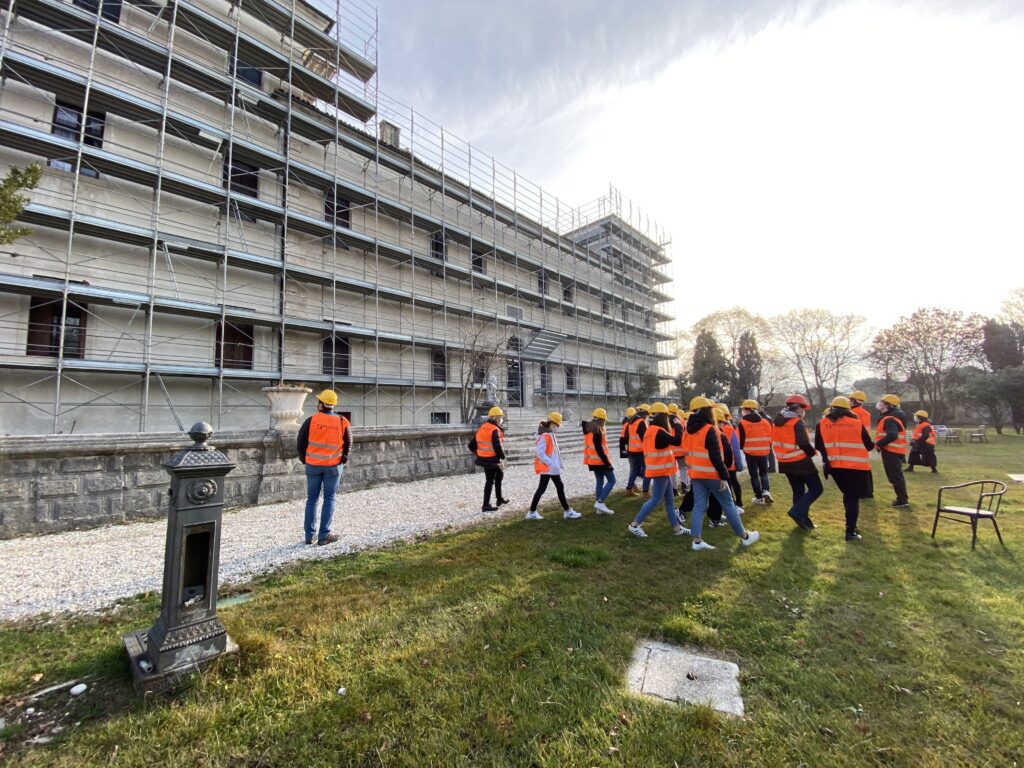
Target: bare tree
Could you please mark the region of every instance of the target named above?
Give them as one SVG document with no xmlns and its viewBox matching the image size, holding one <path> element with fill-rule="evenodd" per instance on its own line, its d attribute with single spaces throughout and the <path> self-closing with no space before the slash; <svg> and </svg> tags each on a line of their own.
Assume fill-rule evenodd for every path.
<svg viewBox="0 0 1024 768">
<path fill-rule="evenodd" d="M 793 367 L 807 394 L 819 404 L 825 403 L 831 394 L 839 390 L 840 383 L 848 383 L 860 362 L 865 358 L 870 334 L 865 318 L 851 314 L 836 315 L 825 309 L 795 310 L 769 319 L 774 346 Z"/>
<path fill-rule="evenodd" d="M 761 374 L 758 392 L 758 399 L 762 405 L 769 403 L 776 394 L 780 394 L 792 388 L 794 376 L 793 367 L 785 357 L 772 347 L 766 350 L 762 357 Z"/>
<path fill-rule="evenodd" d="M 471 321 L 461 325 L 459 335 L 461 347 L 459 359 L 460 414 L 463 423 L 469 423 L 474 416 L 476 405 L 486 386 L 487 377 L 492 373 L 497 375 L 498 363 L 505 359 L 509 332 L 505 328 L 481 321 Z"/>
<path fill-rule="evenodd" d="M 1024 327 L 1024 287 L 1019 287 L 1010 291 L 1007 297 L 1002 303 L 999 315 L 999 319 L 1008 324 L 1015 323 Z"/>
<path fill-rule="evenodd" d="M 769 324 L 764 318 L 741 307 L 736 306 L 729 309 L 717 311 L 705 316 L 693 326 L 692 333 L 695 338 L 701 331 L 708 331 L 713 335 L 728 360 L 734 367 L 738 366 L 740 339 L 744 333 L 753 333 L 759 343 L 769 338 Z"/>
</svg>

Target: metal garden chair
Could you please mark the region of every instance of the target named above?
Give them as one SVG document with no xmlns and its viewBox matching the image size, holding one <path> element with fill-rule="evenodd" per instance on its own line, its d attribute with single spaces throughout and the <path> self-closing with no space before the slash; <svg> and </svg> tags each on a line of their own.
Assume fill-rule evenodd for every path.
<svg viewBox="0 0 1024 768">
<path fill-rule="evenodd" d="M 1001 546 L 1003 542 L 996 520 L 1003 496 L 1008 486 L 1000 481 L 984 480 L 964 483 L 958 485 L 941 487 L 938 492 L 936 511 L 932 534 L 934 540 L 939 518 L 959 523 L 970 524 L 972 528 L 972 549 L 975 548 L 977 537 L 977 524 L 980 519 L 988 519 L 992 522 Z M 973 507 L 943 504 L 943 494 L 948 491 L 958 490 L 968 488 L 977 488 L 978 492 L 977 500 Z"/>
</svg>

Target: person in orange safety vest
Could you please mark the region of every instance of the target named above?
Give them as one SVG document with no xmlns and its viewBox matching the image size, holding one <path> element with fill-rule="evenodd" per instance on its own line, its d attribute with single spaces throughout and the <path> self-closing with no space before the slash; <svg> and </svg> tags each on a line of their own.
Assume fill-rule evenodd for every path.
<svg viewBox="0 0 1024 768">
<path fill-rule="evenodd" d="M 827 414 L 818 424 L 815 435 L 815 447 L 822 458 L 825 477 L 831 476 L 843 494 L 846 527 L 845 536 L 847 542 L 862 539 L 857 526 L 859 515 L 859 502 L 866 492 L 870 475 L 870 452 L 874 446 L 874 441 L 860 418 L 851 411 L 849 398 L 839 396 L 833 399 Z"/>
<path fill-rule="evenodd" d="M 307 492 L 304 524 L 305 542 L 308 546 L 313 543 L 317 506 L 322 491 L 323 499 L 317 544 L 324 545 L 337 541 L 339 537 L 330 531 L 335 505 L 335 498 L 351 446 L 350 424 L 347 418 L 332 412 L 338 401 L 337 393 L 326 388 L 317 397 L 317 412 L 303 423 L 296 438 L 299 461 L 305 465 Z"/>
<path fill-rule="evenodd" d="M 937 440 L 935 429 L 931 422 L 927 411 L 919 410 L 914 415 L 915 427 L 912 433 L 911 446 L 906 472 L 913 472 L 913 467 L 918 465 L 930 468 L 932 473 L 937 473 L 937 460 L 935 450 Z"/>
</svg>

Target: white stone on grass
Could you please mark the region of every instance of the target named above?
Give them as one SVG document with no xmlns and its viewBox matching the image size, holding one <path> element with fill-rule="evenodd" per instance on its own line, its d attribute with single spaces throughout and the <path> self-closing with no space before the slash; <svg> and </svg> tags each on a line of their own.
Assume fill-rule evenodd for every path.
<svg viewBox="0 0 1024 768">
<path fill-rule="evenodd" d="M 658 698 L 668 702 L 708 706 L 718 711 L 740 717 L 744 716 L 744 706 L 739 687 L 739 667 L 734 663 L 694 654 L 682 648 L 655 641 L 642 641 L 636 646 L 627 677 L 628 688 L 635 693 Z"/>
</svg>

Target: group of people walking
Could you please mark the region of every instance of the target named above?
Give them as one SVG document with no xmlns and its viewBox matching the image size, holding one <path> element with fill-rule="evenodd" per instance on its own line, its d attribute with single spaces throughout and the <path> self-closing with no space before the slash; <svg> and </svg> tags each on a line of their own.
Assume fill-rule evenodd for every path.
<svg viewBox="0 0 1024 768">
<path fill-rule="evenodd" d="M 759 540 L 759 532 L 745 529 L 739 473 L 748 469 L 754 505 L 773 504 L 769 470 L 772 454 L 793 491 L 788 516 L 802 529 L 814 529 L 810 508 L 824 491 L 815 458 L 819 456 L 824 478 L 832 478 L 842 494 L 848 542 L 862 538 L 858 529 L 860 500 L 874 498 L 869 452 L 878 450 L 887 479 L 895 492 L 894 509 L 910 506 L 904 474 L 921 465 L 937 472 L 935 431 L 925 411 L 916 411 L 911 439 L 907 439 L 907 418 L 896 395 L 886 394 L 875 403 L 879 415 L 873 435 L 864 391 L 834 398 L 814 431 L 813 444 L 805 419 L 812 404 L 800 394 L 787 396 L 784 408 L 771 419 L 754 399 L 741 402 L 737 420 L 727 405 L 699 396 L 692 399 L 686 412 L 674 403 L 657 402 L 628 408 L 619 431 L 619 456 L 630 463 L 625 495 L 641 495 L 646 499 L 627 529 L 634 537 L 647 538 L 642 523 L 662 503 L 673 534 L 690 537 L 694 551 L 715 549 L 701 537 L 705 516 L 710 527 L 729 525 L 745 547 Z M 301 426 L 297 439 L 298 457 L 305 466 L 307 489 L 304 532 L 306 544 L 329 544 L 339 538 L 330 531 L 336 493 L 351 446 L 350 425 L 345 417 L 332 412 L 338 401 L 336 392 L 326 389 L 317 396 L 317 412 Z M 553 411 L 538 424 L 533 461 L 538 484 L 526 517 L 530 520 L 543 520 L 538 508 L 549 485 L 554 486 L 565 520 L 582 517 L 568 502 L 562 477 L 564 466 L 557 438 L 564 417 Z M 492 513 L 510 501 L 503 496 L 505 449 L 504 411 L 492 406 L 469 445 L 485 475 L 482 510 Z M 598 407 L 581 426 L 584 439 L 583 462 L 595 478 L 594 509 L 597 515 L 614 515 L 606 503 L 617 482 L 607 436 L 608 412 Z M 323 497 L 319 528 L 315 527 L 317 507 L 321 493 Z M 909 465 L 904 469 L 908 445 L 911 449 Z"/>
</svg>

